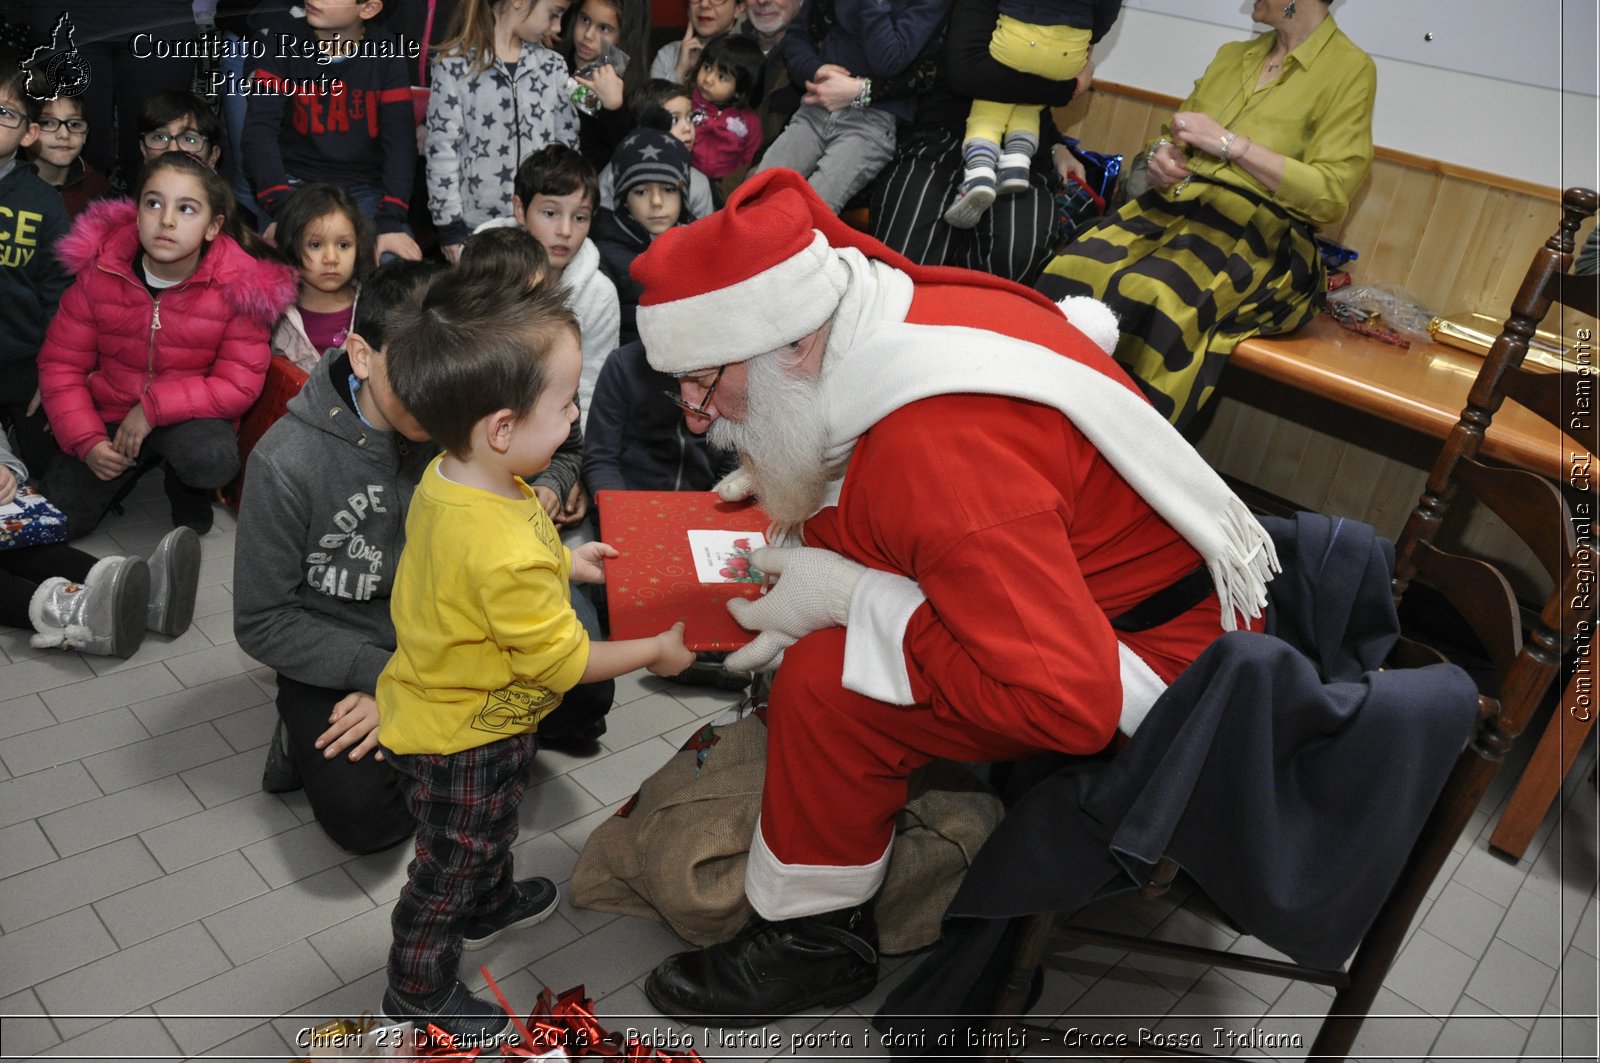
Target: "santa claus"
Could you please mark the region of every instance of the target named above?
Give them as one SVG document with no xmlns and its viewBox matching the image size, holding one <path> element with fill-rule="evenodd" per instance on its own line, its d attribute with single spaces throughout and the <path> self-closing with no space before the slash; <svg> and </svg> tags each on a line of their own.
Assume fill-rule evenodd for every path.
<svg viewBox="0 0 1600 1063">
<path fill-rule="evenodd" d="M 676 376 L 689 425 L 742 454 L 742 467 L 719 488 L 728 498 L 753 494 L 787 536 L 752 559 L 778 581 L 763 599 L 730 603 L 741 624 L 759 634 L 727 663 L 732 668 L 777 669 L 769 701 L 769 766 L 745 886 L 757 918 L 731 941 L 668 958 L 647 979 L 647 996 L 663 1013 L 703 1022 L 749 1025 L 802 1009 L 848 1004 L 875 986 L 878 960 L 871 902 L 882 881 L 909 772 L 932 759 L 1011 760 L 1050 751 L 1089 755 L 1135 727 L 1156 697 L 1219 633 L 1259 617 L 1276 560 L 1262 527 L 1105 354 L 1116 338 L 1114 320 L 1098 302 L 1063 310 L 1036 293 L 986 274 L 917 266 L 838 221 L 797 174 L 775 169 L 745 182 L 718 213 L 663 235 L 632 267 L 643 289 L 637 320 L 651 365 Z"/>
</svg>

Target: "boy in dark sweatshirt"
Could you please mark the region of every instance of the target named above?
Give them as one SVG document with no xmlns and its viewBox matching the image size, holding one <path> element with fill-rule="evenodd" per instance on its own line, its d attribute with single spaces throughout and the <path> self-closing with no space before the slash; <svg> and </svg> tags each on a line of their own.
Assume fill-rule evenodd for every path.
<svg viewBox="0 0 1600 1063">
<path fill-rule="evenodd" d="M 253 69 L 241 149 L 261 208 L 274 218 L 297 184 L 324 181 L 347 187 L 365 213 L 374 218 L 379 235 L 377 251 L 415 260 L 422 256 L 406 225 L 418 153 L 410 80 L 412 43 L 369 25 L 383 7 L 381 0 L 311 6 L 302 17 L 282 20 L 270 27 L 264 54 Z"/>
<path fill-rule="evenodd" d="M 366 282 L 345 349 L 332 351 L 316 366 L 287 412 L 258 442 L 248 461 L 238 524 L 234 578 L 234 629 L 240 648 L 276 671 L 279 725 L 269 749 L 263 788 L 275 793 L 304 786 L 315 816 L 333 840 L 351 852 L 375 852 L 410 837 L 414 825 L 399 782 L 377 748 L 376 681 L 397 644 L 389 612 L 389 591 L 404 541 L 406 508 L 420 475 L 438 450 L 388 386 L 385 357 L 389 321 L 397 308 L 418 301 L 442 264 L 396 262 L 377 270 Z"/>
<path fill-rule="evenodd" d="M 39 178 L 20 150 L 38 139 L 41 104 L 24 92 L 27 75 L 11 62 L 0 62 L 0 189 L 0 430 L 8 423 L 16 428 L 22 462 L 36 470 L 47 468 L 56 452 L 38 396 L 37 355 L 48 325 L 71 278 L 54 255 L 54 245 L 71 227 L 67 211 L 58 191 Z"/>
</svg>

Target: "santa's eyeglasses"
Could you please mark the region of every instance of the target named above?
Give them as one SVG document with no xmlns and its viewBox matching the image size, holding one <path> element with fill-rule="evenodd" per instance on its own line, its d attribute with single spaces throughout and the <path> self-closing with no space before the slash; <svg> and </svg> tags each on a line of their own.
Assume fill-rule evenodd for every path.
<svg viewBox="0 0 1600 1063">
<path fill-rule="evenodd" d="M 726 368 L 726 364 L 718 367 L 708 383 L 703 384 L 699 381 L 689 377 L 677 378 L 681 381 L 686 381 L 695 386 L 704 386 L 705 392 L 699 404 L 692 403 L 682 398 L 680 390 L 669 390 L 664 393 L 684 412 L 708 420 L 712 417 L 709 411 L 716 388 Z"/>
</svg>

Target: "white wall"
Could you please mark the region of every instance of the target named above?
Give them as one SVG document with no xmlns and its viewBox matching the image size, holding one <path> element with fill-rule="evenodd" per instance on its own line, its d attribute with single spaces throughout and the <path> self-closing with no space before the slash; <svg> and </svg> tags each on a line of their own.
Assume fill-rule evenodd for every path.
<svg viewBox="0 0 1600 1063">
<path fill-rule="evenodd" d="M 1560 70 L 1561 91 L 1381 57 L 1377 57 L 1378 91 L 1374 117 L 1374 140 L 1384 147 L 1556 187 L 1575 185 L 1600 188 L 1600 109 L 1596 96 L 1597 68 L 1593 22 L 1585 26 L 1562 25 L 1558 38 L 1548 41 L 1549 62 Z M 1209 22 L 1125 7 L 1111 35 L 1096 48 L 1097 78 L 1184 98 L 1221 44 L 1243 37 L 1240 31 Z M 1571 46 L 1574 29 L 1586 37 L 1588 61 L 1564 62 L 1563 52 L 1586 53 Z M 1405 3 L 1409 0 L 1362 0 L 1366 2 Z M 1545 5 L 1553 0 L 1522 0 Z M 1343 3 L 1333 8 L 1336 19 Z"/>
</svg>

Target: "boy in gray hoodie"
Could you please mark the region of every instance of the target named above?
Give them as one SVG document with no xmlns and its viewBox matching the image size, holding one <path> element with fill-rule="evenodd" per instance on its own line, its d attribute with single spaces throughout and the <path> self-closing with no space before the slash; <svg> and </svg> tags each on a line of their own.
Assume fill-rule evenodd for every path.
<svg viewBox="0 0 1600 1063">
<path fill-rule="evenodd" d="M 263 789 L 276 793 L 304 786 L 315 817 L 335 843 L 360 854 L 385 849 L 411 836 L 413 825 L 399 780 L 377 749 L 376 680 L 396 646 L 388 599 L 404 538 L 406 508 L 419 477 L 438 449 L 389 388 L 384 355 L 392 311 L 421 299 L 427 284 L 446 267 L 435 263 L 398 261 L 379 268 L 366 283 L 345 349 L 330 351 L 249 457 L 239 516 L 234 577 L 234 626 L 240 647 L 276 671 L 279 724 L 269 750 Z"/>
</svg>

